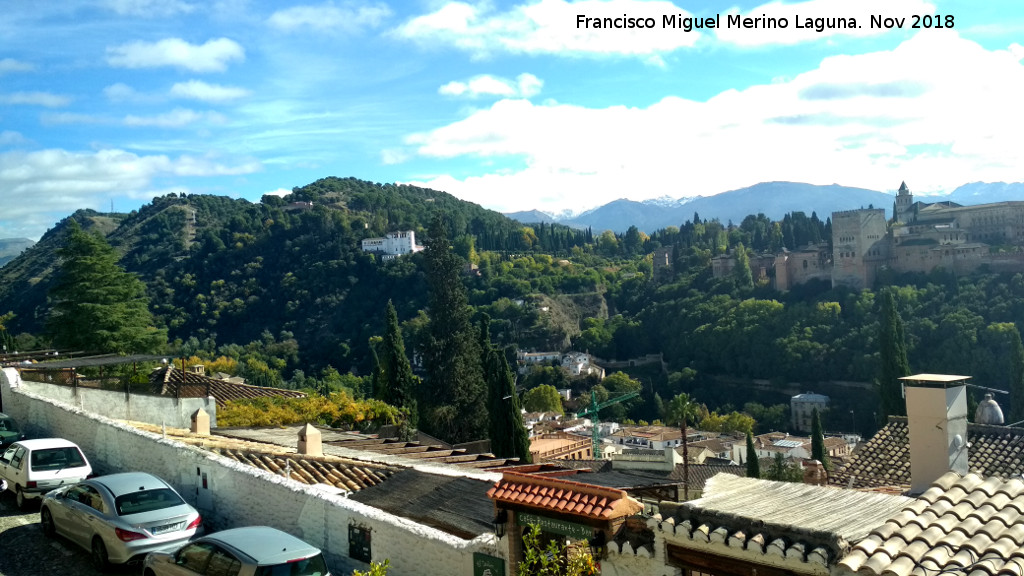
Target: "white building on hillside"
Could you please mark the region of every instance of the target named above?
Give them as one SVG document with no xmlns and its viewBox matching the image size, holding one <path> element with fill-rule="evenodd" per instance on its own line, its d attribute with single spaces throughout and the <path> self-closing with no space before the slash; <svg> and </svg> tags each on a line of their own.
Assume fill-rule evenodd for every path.
<svg viewBox="0 0 1024 576">
<path fill-rule="evenodd" d="M 390 260 L 402 255 L 414 253 L 423 250 L 423 246 L 417 245 L 415 241 L 415 232 L 411 230 L 403 231 L 389 232 L 384 238 L 369 238 L 363 239 L 361 243 L 363 251 L 376 253 L 380 255 L 382 261 Z"/>
</svg>

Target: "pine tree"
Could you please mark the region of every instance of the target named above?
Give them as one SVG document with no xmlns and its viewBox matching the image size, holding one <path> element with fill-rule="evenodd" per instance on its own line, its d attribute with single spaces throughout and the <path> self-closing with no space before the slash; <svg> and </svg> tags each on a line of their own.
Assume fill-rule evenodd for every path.
<svg viewBox="0 0 1024 576">
<path fill-rule="evenodd" d="M 881 404 L 881 412 L 882 416 L 895 415 L 906 415 L 906 406 L 902 396 L 899 378 L 910 375 L 903 324 L 896 308 L 894 296 L 890 290 L 883 290 L 880 317 L 880 375 L 877 383 Z"/>
<path fill-rule="evenodd" d="M 823 431 L 818 410 L 815 407 L 812 412 L 812 459 L 817 460 L 821 463 L 826 471 L 831 471 L 831 463 L 825 451 Z"/>
<path fill-rule="evenodd" d="M 419 379 L 414 375 L 406 352 L 396 310 L 389 299 L 386 310 L 386 330 L 385 335 L 379 346 L 380 378 L 379 388 L 375 391 L 377 398 L 393 406 L 406 410 L 406 424 L 413 429 L 418 425 L 418 411 L 415 396 Z"/>
<path fill-rule="evenodd" d="M 421 405 L 421 427 L 428 432 L 450 443 L 459 443 L 482 439 L 488 432 L 488 415 L 486 411 L 486 390 L 480 360 L 480 350 L 469 317 L 468 299 L 460 275 L 462 267 L 449 242 L 446 228 L 440 217 L 434 217 L 424 251 L 429 289 L 428 323 L 424 353 L 424 362 L 427 375 L 426 386 L 422 386 Z"/>
<path fill-rule="evenodd" d="M 117 254 L 102 236 L 84 232 L 75 220 L 71 220 L 65 245 L 58 251 L 61 261 L 56 283 L 49 292 L 51 307 L 47 323 L 47 329 L 56 347 L 92 352 L 125 354 L 159 352 L 166 344 L 166 331 L 155 328 L 144 284 L 139 278 L 119 267 Z"/>
<path fill-rule="evenodd" d="M 746 476 L 750 478 L 760 478 L 760 464 L 754 444 L 752 433 L 748 431 L 746 435 L 746 452 L 747 456 L 746 469 Z"/>
<path fill-rule="evenodd" d="M 490 421 L 491 452 L 497 456 L 505 458 L 518 458 L 521 463 L 531 463 L 529 435 L 523 422 L 514 376 L 503 353 L 499 352 L 490 342 L 489 325 L 489 318 L 485 313 L 480 320 L 480 345 L 482 352 L 482 362 L 487 383 Z"/>
</svg>

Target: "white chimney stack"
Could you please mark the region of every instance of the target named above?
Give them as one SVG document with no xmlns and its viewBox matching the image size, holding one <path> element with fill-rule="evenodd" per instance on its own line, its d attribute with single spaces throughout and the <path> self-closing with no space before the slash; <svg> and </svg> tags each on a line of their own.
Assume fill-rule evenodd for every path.
<svg viewBox="0 0 1024 576">
<path fill-rule="evenodd" d="M 931 374 L 920 374 L 899 378 L 905 385 L 905 392 L 908 418 L 911 471 L 911 494 L 920 494 L 942 475 L 950 471 L 963 475 L 968 472 L 966 379 L 970 376 Z"/>
</svg>

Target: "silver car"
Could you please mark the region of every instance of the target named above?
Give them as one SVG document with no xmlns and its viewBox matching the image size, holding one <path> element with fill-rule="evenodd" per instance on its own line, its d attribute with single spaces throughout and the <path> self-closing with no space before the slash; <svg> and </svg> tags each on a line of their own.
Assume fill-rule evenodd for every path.
<svg viewBox="0 0 1024 576">
<path fill-rule="evenodd" d="M 177 492 L 161 479 L 148 473 L 132 472 L 98 477 L 52 491 L 44 496 L 40 512 L 42 529 L 47 536 L 59 534 L 91 552 L 93 564 L 97 569 L 104 570 L 111 564 L 120 564 L 139 559 L 153 550 L 171 549 L 193 537 L 201 527 L 201 518 L 198 512 L 184 501 Z"/>
<path fill-rule="evenodd" d="M 204 575 L 243 576 L 330 576 L 321 551 L 317 548 L 291 535 L 274 528 L 262 526 L 253 526 L 226 530 L 210 534 L 186 544 L 174 552 L 153 553 L 145 558 L 143 572 L 144 576 L 187 576 Z"/>
</svg>

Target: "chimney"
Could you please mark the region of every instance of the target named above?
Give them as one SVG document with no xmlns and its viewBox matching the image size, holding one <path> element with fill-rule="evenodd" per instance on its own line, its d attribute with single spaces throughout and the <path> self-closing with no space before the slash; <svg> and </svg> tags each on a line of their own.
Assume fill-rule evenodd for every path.
<svg viewBox="0 0 1024 576">
<path fill-rule="evenodd" d="M 808 484 L 822 486 L 827 485 L 828 477 L 827 473 L 821 461 L 816 460 L 804 460 L 802 463 L 803 479 L 803 483 Z"/>
<path fill-rule="evenodd" d="M 199 409 L 191 415 L 190 433 L 201 436 L 210 436 L 211 421 L 209 414 L 201 408 Z"/>
<path fill-rule="evenodd" d="M 322 436 L 320 431 L 308 422 L 300 431 L 298 436 L 297 451 L 301 455 L 319 456 L 323 456 L 322 447 Z"/>
<path fill-rule="evenodd" d="M 908 418 L 911 471 L 911 494 L 920 494 L 942 475 L 950 471 L 964 475 L 968 472 L 966 379 L 970 376 L 931 374 L 919 374 L 900 378 L 904 384 Z"/>
</svg>

